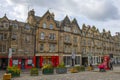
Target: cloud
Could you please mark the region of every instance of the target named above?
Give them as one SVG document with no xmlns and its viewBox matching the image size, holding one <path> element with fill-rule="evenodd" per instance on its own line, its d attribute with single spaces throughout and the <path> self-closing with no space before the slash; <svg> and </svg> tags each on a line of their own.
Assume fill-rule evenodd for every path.
<svg viewBox="0 0 120 80">
<path fill-rule="evenodd" d="M 85 16 L 90 19 L 93 20 L 103 21 L 108 20 L 115 19 L 119 19 L 120 15 L 119 14 L 118 9 L 114 4 L 112 1 L 113 0 L 68 0 L 70 1 L 66 0 L 51 0 L 53 1 L 47 0 L 6 0 L 10 3 L 18 5 L 30 6 L 35 7 L 43 7 L 48 9 L 50 8 L 55 9 L 53 10 L 60 13 L 61 11 L 61 14 L 66 14 L 74 16 L 78 15 L 78 16 L 82 15 Z"/>
<path fill-rule="evenodd" d="M 102 20 L 105 21 L 103 20 L 117 19 L 120 17 L 119 14 L 118 10 L 114 5 L 112 2 L 113 1 L 107 0 L 91 0 L 88 2 L 86 2 L 88 0 L 85 0 L 86 3 L 87 4 L 82 3 L 81 7 L 84 7 L 80 9 L 82 10 L 80 12 L 86 16 L 91 19 L 98 20 Z"/>
<path fill-rule="evenodd" d="M 120 0 L 87 0 L 0 0 L 0 8 L 1 12 L 0 17 L 3 17 L 5 13 L 7 14 L 8 18 L 15 19 L 22 21 L 25 21 L 26 19 L 28 10 L 33 9 L 35 10 L 37 16 L 42 16 L 48 9 L 53 12 L 55 13 L 55 17 L 57 20 L 61 20 L 67 15 L 71 18 L 76 17 L 80 26 L 84 23 L 88 25 L 95 25 L 98 29 L 102 30 L 103 28 L 111 30 L 111 33 L 118 32 L 120 31 L 119 27 L 120 25 L 118 24 L 120 21 L 120 5 L 119 7 Z"/>
</svg>

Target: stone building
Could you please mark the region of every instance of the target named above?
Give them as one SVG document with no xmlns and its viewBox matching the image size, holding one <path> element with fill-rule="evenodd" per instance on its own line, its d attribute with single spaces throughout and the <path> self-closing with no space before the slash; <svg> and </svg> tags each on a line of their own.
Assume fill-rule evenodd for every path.
<svg viewBox="0 0 120 80">
<path fill-rule="evenodd" d="M 21 68 L 31 68 L 33 65 L 37 67 L 41 67 L 45 64 L 53 64 L 51 65 L 56 66 L 59 64 L 63 62 L 66 66 L 83 65 L 88 65 L 93 64 L 91 65 L 96 65 L 102 62 L 104 56 L 109 56 L 114 59 L 114 63 L 119 63 L 120 59 L 120 38 L 118 34 L 114 36 L 111 35 L 110 31 L 105 31 L 105 29 L 101 32 L 94 26 L 87 25 L 87 27 L 84 23 L 81 29 L 80 26 L 79 26 L 76 19 L 70 20 L 68 16 L 66 16 L 63 20 L 59 21 L 55 20 L 55 16 L 54 13 L 50 13 L 48 10 L 43 16 L 36 16 L 34 10 L 30 10 L 28 13 L 27 22 L 21 22 L 16 20 L 12 20 L 8 19 L 6 15 L 4 17 L 0 18 L 0 68 L 3 68 L 9 65 L 10 66 L 16 65 L 20 67 Z M 12 57 L 9 58 L 9 55 L 11 49 L 12 51 Z"/>
<path fill-rule="evenodd" d="M 12 20 L 8 19 L 6 15 L 4 17 L 0 19 L 0 67 L 3 68 L 9 65 L 10 66 L 16 65 L 22 68 L 31 68 L 33 63 L 34 57 L 34 37 L 32 37 L 36 34 L 34 34 L 34 30 L 33 27 L 26 23 L 21 22 L 16 20 Z M 10 49 L 12 51 L 12 55 L 9 59 L 9 53 Z"/>
</svg>

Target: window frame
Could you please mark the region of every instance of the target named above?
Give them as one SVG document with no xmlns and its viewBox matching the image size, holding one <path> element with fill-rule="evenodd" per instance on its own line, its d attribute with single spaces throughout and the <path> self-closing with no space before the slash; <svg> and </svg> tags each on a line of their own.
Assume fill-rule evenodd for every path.
<svg viewBox="0 0 120 80">
<path fill-rule="evenodd" d="M 53 24 L 50 24 L 49 27 L 49 29 L 53 29 L 54 28 Z"/>
<path fill-rule="evenodd" d="M 40 34 L 40 39 L 43 40 L 45 39 L 45 34 L 46 33 L 42 32 Z"/>
</svg>

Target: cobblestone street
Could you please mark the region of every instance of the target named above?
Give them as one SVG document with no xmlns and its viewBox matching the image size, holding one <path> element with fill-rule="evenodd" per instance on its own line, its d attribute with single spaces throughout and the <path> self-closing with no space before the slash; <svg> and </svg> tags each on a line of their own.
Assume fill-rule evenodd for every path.
<svg viewBox="0 0 120 80">
<path fill-rule="evenodd" d="M 12 78 L 12 80 L 120 80 L 120 67 L 117 66 L 116 68 L 115 66 L 113 71 L 101 72 L 99 72 L 98 69 L 97 69 L 93 71 L 88 71 L 76 73 L 69 73 L 69 72 L 66 74 L 60 74 L 46 75 L 41 74 L 41 70 L 39 76 L 30 76 L 29 71 L 22 72 L 22 73 L 20 77 Z M 2 78 L 4 71 L 0 71 L 0 80 L 2 80 Z"/>
</svg>

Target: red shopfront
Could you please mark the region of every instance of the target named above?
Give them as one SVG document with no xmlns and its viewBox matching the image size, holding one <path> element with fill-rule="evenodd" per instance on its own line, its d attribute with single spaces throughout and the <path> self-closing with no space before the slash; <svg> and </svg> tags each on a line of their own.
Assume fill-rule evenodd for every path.
<svg viewBox="0 0 120 80">
<path fill-rule="evenodd" d="M 36 63 L 37 67 L 41 67 L 40 68 L 45 64 L 52 64 L 55 68 L 59 63 L 59 56 L 37 56 L 37 62 Z"/>
<path fill-rule="evenodd" d="M 13 66 L 13 65 L 17 66 L 22 69 L 28 69 L 32 68 L 33 65 L 36 66 L 36 57 L 12 57 L 14 58 L 10 58 L 9 61 L 9 66 Z"/>
<path fill-rule="evenodd" d="M 6 56 L 0 56 L 0 70 L 5 70 L 7 68 L 8 64 L 8 57 Z"/>
</svg>

